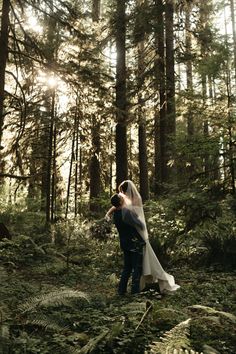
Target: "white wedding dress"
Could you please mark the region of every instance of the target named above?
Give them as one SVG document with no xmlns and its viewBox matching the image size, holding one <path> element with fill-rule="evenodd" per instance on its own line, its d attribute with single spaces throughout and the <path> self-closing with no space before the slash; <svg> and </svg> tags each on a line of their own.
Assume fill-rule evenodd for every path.
<svg viewBox="0 0 236 354">
<path fill-rule="evenodd" d="M 143 210 L 142 199 L 133 182 L 129 180 L 122 182 L 120 189 L 120 194 L 124 199 L 124 208 L 122 208 L 122 213 L 123 219 L 131 225 L 135 227 L 146 243 L 146 244 L 143 248 L 143 265 L 142 276 L 140 282 L 140 286 L 141 290 L 145 287 L 146 283 L 152 283 L 159 282 L 159 287 L 161 292 L 166 291 L 173 291 L 177 290 L 180 286 L 175 283 L 174 277 L 166 272 L 162 267 L 160 263 L 153 250 L 148 238 L 148 234 Z M 140 228 L 135 220 L 135 218 L 127 220 L 127 208 L 133 212 L 128 215 L 134 215 L 139 218 L 144 226 L 143 228 Z M 126 182 L 127 190 L 124 192 L 122 189 L 122 184 Z"/>
</svg>

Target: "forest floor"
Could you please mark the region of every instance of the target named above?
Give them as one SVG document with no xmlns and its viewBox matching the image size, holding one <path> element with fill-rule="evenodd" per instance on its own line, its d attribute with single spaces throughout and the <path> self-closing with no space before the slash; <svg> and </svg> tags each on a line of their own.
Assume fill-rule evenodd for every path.
<svg viewBox="0 0 236 354">
<path fill-rule="evenodd" d="M 0 253 L 0 337 L 2 341 L 0 348 L 3 354 L 34 353 L 79 353 L 83 354 L 90 353 L 149 353 L 152 345 L 152 353 L 173 353 L 175 349 L 184 348 L 206 353 L 236 354 L 236 273 L 219 270 L 215 267 L 198 269 L 192 269 L 187 265 L 166 270 L 173 275 L 181 288 L 172 294 L 160 295 L 155 285 L 144 292 L 134 296 L 128 294 L 122 297 L 117 295 L 116 290 L 122 263 L 122 257 L 117 239 L 112 239 L 106 242 L 92 239 L 85 236 L 80 238 L 72 248 L 65 247 L 57 248 L 48 246 L 46 250 L 29 241 L 27 237 L 21 237 L 21 248 L 12 241 L 1 242 Z M 82 291 L 87 294 L 88 301 L 82 297 L 71 303 L 69 295 L 65 296 L 65 291 Z"/>
</svg>

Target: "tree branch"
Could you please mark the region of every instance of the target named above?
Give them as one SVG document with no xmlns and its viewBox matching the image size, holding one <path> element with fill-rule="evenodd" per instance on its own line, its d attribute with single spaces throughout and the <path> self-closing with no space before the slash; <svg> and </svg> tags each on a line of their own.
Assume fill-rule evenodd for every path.
<svg viewBox="0 0 236 354">
<path fill-rule="evenodd" d="M 40 173 L 33 175 L 24 176 L 16 175 L 8 173 L 0 173 L 0 178 L 11 178 L 19 180 L 26 180 L 31 178 L 35 178 L 35 177 L 40 175 L 43 173 Z"/>
</svg>

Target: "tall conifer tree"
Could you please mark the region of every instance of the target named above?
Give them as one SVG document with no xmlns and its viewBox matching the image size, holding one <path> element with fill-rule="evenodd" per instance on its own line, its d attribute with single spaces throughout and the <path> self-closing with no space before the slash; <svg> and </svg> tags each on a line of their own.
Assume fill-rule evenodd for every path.
<svg viewBox="0 0 236 354">
<path fill-rule="evenodd" d="M 116 122 L 117 120 L 116 129 L 116 179 L 117 185 L 119 184 L 128 177 L 127 147 L 127 108 L 126 85 L 127 76 L 126 71 L 126 0 L 116 0 L 116 49 L 117 53 L 116 72 L 116 98 L 115 102 L 116 106 Z"/>
</svg>

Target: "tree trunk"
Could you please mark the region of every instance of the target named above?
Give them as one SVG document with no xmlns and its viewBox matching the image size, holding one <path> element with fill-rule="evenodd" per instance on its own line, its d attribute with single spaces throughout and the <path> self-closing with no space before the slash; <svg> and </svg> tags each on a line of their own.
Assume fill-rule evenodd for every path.
<svg viewBox="0 0 236 354">
<path fill-rule="evenodd" d="M 167 122 L 166 126 L 167 140 L 167 182 L 173 181 L 175 173 L 175 167 L 170 160 L 175 161 L 175 155 L 174 140 L 176 132 L 176 118 L 175 95 L 175 78 L 174 55 L 174 0 L 166 0 L 166 7 L 165 5 L 166 13 L 165 25 L 166 27 L 166 90 L 167 112 Z"/>
<path fill-rule="evenodd" d="M 75 129 L 74 127 L 75 135 L 75 171 L 74 190 L 74 216 L 77 217 L 78 211 L 78 176 L 79 158 L 79 123 L 80 113 L 77 107 L 78 107 L 78 94 L 77 92 L 76 101 L 76 105 L 75 124 Z"/>
<path fill-rule="evenodd" d="M 116 129 L 116 182 L 118 186 L 123 180 L 128 179 L 127 145 L 127 109 L 126 86 L 126 49 L 125 45 L 126 41 L 126 0 L 117 0 L 116 4 L 117 4 L 116 32 L 116 49 L 117 53 L 116 72 L 116 118 L 117 122 Z"/>
<path fill-rule="evenodd" d="M 99 210 L 99 206 L 97 200 L 100 195 L 101 191 L 101 179 L 100 156 L 100 128 L 99 113 L 97 113 L 97 116 L 93 115 L 92 120 L 91 132 L 92 138 L 92 156 L 90 160 L 89 172 L 90 180 L 90 202 L 89 207 L 91 211 L 95 212 Z M 98 22 L 100 17 L 100 0 L 93 0 L 93 7 L 92 16 L 93 22 Z"/>
<path fill-rule="evenodd" d="M 236 86 L 236 32 L 235 17 L 235 13 L 234 0 L 230 0 L 231 15 L 232 27 L 233 40 L 234 56 L 234 62 L 235 78 L 235 88 Z"/>
<path fill-rule="evenodd" d="M 187 88 L 190 99 L 189 98 L 189 103 L 187 115 L 187 135 L 191 141 L 194 134 L 193 112 L 191 108 L 191 97 L 193 93 L 193 79 L 192 60 L 191 56 L 192 46 L 192 39 L 191 28 L 190 19 L 191 9 L 191 5 L 187 5 L 186 12 L 185 23 L 186 29 L 185 27 L 186 33 L 186 51 L 187 59 L 186 68 L 187 84 Z M 191 160 L 191 164 L 192 166 L 192 162 Z"/>
<path fill-rule="evenodd" d="M 92 9 L 92 18 L 94 22 L 98 22 L 100 18 L 101 6 L 101 0 L 93 0 Z"/>
<path fill-rule="evenodd" d="M 139 164 L 140 174 L 139 172 L 140 180 L 140 193 L 143 201 L 145 201 L 149 199 L 149 191 L 148 170 L 148 163 L 147 154 L 146 133 L 146 123 L 140 123 L 139 126 L 138 134 L 139 138 Z"/>
<path fill-rule="evenodd" d="M 155 139 L 154 137 L 155 154 L 154 189 L 156 196 L 160 191 L 159 184 L 166 181 L 167 177 L 166 154 L 166 101 L 165 88 L 165 65 L 164 42 L 164 23 L 163 18 L 164 6 L 162 0 L 155 0 L 156 18 L 157 20 L 155 30 L 155 43 L 156 49 L 155 72 L 155 77 L 156 87 L 159 93 L 159 101 L 156 106 L 155 119 Z"/>
<path fill-rule="evenodd" d="M 203 123 L 203 133 L 205 140 L 205 145 L 204 160 L 204 164 L 205 178 L 207 179 L 209 178 L 210 164 L 210 156 L 208 150 L 209 131 L 209 124 L 207 119 L 205 119 Z M 202 87 L 203 105 L 203 110 L 206 104 L 207 90 L 206 76 L 204 73 L 202 76 Z"/>
<path fill-rule="evenodd" d="M 79 138 L 78 121 L 76 125 L 75 138 L 75 173 L 74 190 L 74 216 L 77 217 L 78 211 L 78 170 L 79 146 Z"/>
<path fill-rule="evenodd" d="M 190 153 L 187 159 L 187 165 L 186 169 L 187 175 L 190 179 L 194 174 L 195 164 L 193 156 L 191 149 L 193 143 L 194 133 L 194 128 L 193 111 L 192 106 L 193 84 L 193 78 L 192 59 L 191 55 L 192 51 L 192 38 L 190 18 L 192 7 L 191 3 L 186 5 L 185 20 L 185 36 L 186 54 L 187 58 L 186 67 L 187 87 L 187 91 L 188 95 L 187 102 L 188 106 L 187 107 L 187 141 L 189 145 Z"/>
<path fill-rule="evenodd" d="M 50 97 L 46 96 L 45 97 L 44 104 L 46 108 L 46 112 L 40 112 L 40 124 L 42 128 L 41 131 L 40 139 L 39 143 L 40 149 L 41 164 L 40 168 L 41 172 L 41 208 L 40 206 L 41 212 L 45 213 L 46 215 L 47 193 L 47 182 L 48 160 L 48 150 L 49 142 L 50 128 L 49 124 L 50 108 L 50 100 L 49 102 Z"/>
<path fill-rule="evenodd" d="M 38 157 L 40 149 L 39 145 L 40 133 L 39 134 L 40 128 L 40 123 L 36 117 L 36 122 L 34 128 L 34 132 L 31 137 L 32 138 L 31 149 L 30 157 L 29 162 L 29 172 L 30 176 L 34 176 L 31 178 L 29 178 L 28 188 L 27 201 L 27 208 L 30 212 L 31 211 L 35 210 L 35 202 L 39 200 L 39 192 L 38 188 L 39 182 L 39 176 L 35 177 L 37 173 L 39 160 Z M 40 112 L 36 110 L 36 115 L 40 117 Z"/>
<path fill-rule="evenodd" d="M 144 111 L 144 103 L 142 97 L 142 87 L 144 82 L 143 75 L 145 68 L 145 51 L 144 40 L 141 40 L 138 44 L 138 75 L 137 79 L 138 85 L 138 120 L 139 128 L 138 126 L 139 158 L 139 171 L 140 193 L 143 201 L 149 200 L 149 191 L 148 170 L 148 158 L 147 153 L 146 130 L 146 120 Z M 138 5 L 142 5 L 143 0 L 138 0 Z"/>
<path fill-rule="evenodd" d="M 233 138 L 233 125 L 232 112 L 231 114 L 232 108 L 232 93 L 231 76 L 229 59 L 227 59 L 226 81 L 227 100 L 228 116 L 227 128 L 228 132 L 228 156 L 229 160 L 230 172 L 231 186 L 232 194 L 235 195 L 235 174 L 234 143 L 235 145 Z M 226 15 L 224 11 L 225 32 L 225 45 L 228 50 L 229 48 L 228 37 L 226 19 Z M 232 7 L 231 10 L 232 12 Z"/>
<path fill-rule="evenodd" d="M 71 182 L 72 174 L 73 165 L 74 157 L 75 156 L 74 153 L 75 142 L 76 130 L 75 132 L 76 126 L 76 118 L 75 116 L 75 121 L 73 135 L 72 141 L 71 154 L 70 164 L 69 171 L 68 181 L 67 190 L 66 204 L 65 219 L 67 219 L 69 207 L 70 193 Z"/>
<path fill-rule="evenodd" d="M 99 120 L 98 123 L 94 114 L 93 116 L 92 131 L 92 148 L 93 146 L 92 156 L 90 162 L 89 170 L 90 180 L 90 210 L 95 212 L 99 210 L 99 206 L 97 202 L 97 198 L 99 197 L 101 190 L 101 180 L 100 175 L 101 175 L 99 158 L 101 146 L 100 148 L 100 124 Z"/>
<path fill-rule="evenodd" d="M 79 154 L 79 210 L 78 210 L 80 215 L 82 211 L 82 187 L 83 175 L 82 170 L 83 166 L 82 162 L 83 158 L 83 151 L 81 146 L 80 145 Z M 80 143 L 81 141 L 81 135 L 80 137 Z"/>
<path fill-rule="evenodd" d="M 4 117 L 4 99 L 5 93 L 4 95 L 5 79 L 5 73 L 7 61 L 8 53 L 8 42 L 9 34 L 8 36 L 9 22 L 10 0 L 3 0 L 2 5 L 1 29 L 0 38 L 0 150 L 2 147 L 2 137 L 3 133 Z"/>
<path fill-rule="evenodd" d="M 214 181 L 219 181 L 220 179 L 220 175 L 219 156 L 219 151 L 220 141 L 218 141 L 218 148 L 215 148 L 213 153 L 211 167 L 212 165 L 213 172 L 212 177 Z M 212 79 L 209 75 L 208 78 L 209 93 L 209 97 L 211 100 L 212 106 L 214 106 L 216 104 L 215 99 L 213 87 L 214 87 L 214 79 Z M 213 134 L 216 133 L 217 135 L 217 127 L 214 127 L 213 130 Z"/>
<path fill-rule="evenodd" d="M 52 221 L 53 214 L 52 197 L 52 164 L 53 156 L 52 158 L 53 148 L 53 142 L 54 134 L 53 136 L 54 130 L 54 119 L 55 99 L 55 89 L 53 89 L 51 103 L 51 112 L 50 119 L 48 147 L 47 164 L 47 171 L 46 192 L 46 222 L 49 223 Z"/>
<path fill-rule="evenodd" d="M 207 146 L 208 146 L 209 134 L 209 123 L 207 119 L 204 119 L 203 126 L 203 133 L 205 144 L 204 152 L 203 165 L 203 169 L 205 173 L 205 178 L 207 179 L 209 178 L 210 162 L 210 157 L 209 152 Z M 206 74 L 204 71 L 201 75 L 202 96 L 202 100 L 203 112 L 204 112 L 206 107 L 207 93 L 207 79 Z M 202 28 L 203 29 L 201 29 L 203 33 L 206 31 L 206 27 L 209 20 L 209 16 L 208 12 L 204 9 L 204 4 L 200 4 L 200 20 Z M 201 38 L 201 59 L 203 62 L 207 55 L 206 41 L 203 35 L 203 38 Z"/>
<path fill-rule="evenodd" d="M 55 92 L 53 96 L 54 97 L 53 102 L 53 114 L 52 118 L 54 122 L 53 127 L 53 142 L 52 161 L 52 170 L 51 193 L 51 219 L 52 223 L 54 221 L 56 216 L 57 188 L 58 177 L 57 174 L 57 160 L 56 162 L 57 156 L 56 150 L 57 140 L 57 133 L 56 116 L 55 97 Z"/>
</svg>

